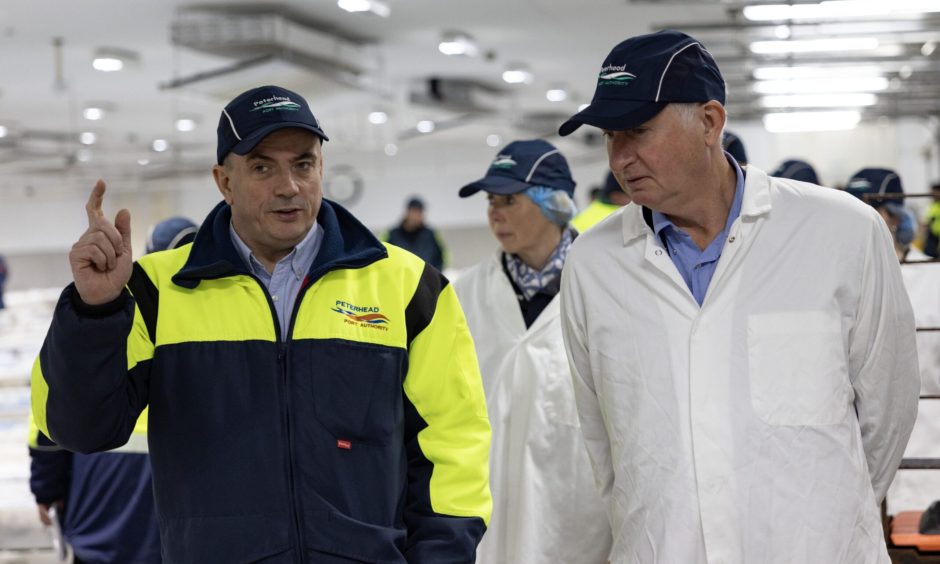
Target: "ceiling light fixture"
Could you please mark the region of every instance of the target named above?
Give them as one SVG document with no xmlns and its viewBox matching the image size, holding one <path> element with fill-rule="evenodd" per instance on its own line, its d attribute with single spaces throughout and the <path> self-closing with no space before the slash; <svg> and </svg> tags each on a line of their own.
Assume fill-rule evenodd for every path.
<svg viewBox="0 0 940 564">
<path fill-rule="evenodd" d="M 80 162 L 88 162 L 92 160 L 92 151 L 88 149 L 83 148 L 76 151 L 76 160 Z"/>
<path fill-rule="evenodd" d="M 388 116 L 385 112 L 381 111 L 374 111 L 369 113 L 368 120 L 371 124 L 378 125 L 385 124 L 388 120 Z"/>
<path fill-rule="evenodd" d="M 0 138 L 6 137 L 9 131 L 7 127 L 0 125 Z"/>
<path fill-rule="evenodd" d="M 839 94 L 812 94 L 764 96 L 761 100 L 762 106 L 768 108 L 847 108 L 871 106 L 877 104 L 877 95 L 870 93 L 841 93 Z"/>
<path fill-rule="evenodd" d="M 102 119 L 104 115 L 104 111 L 102 108 L 94 107 L 88 107 L 83 110 L 83 117 L 88 120 L 94 121 Z"/>
<path fill-rule="evenodd" d="M 338 7 L 348 12 L 357 13 L 367 12 L 372 13 L 381 17 L 389 17 L 390 13 L 390 8 L 388 4 L 379 0 L 337 0 Z"/>
<path fill-rule="evenodd" d="M 189 132 L 195 130 L 197 124 L 195 119 L 190 118 L 180 118 L 176 120 L 175 125 L 176 130 L 182 132 Z"/>
<path fill-rule="evenodd" d="M 153 151 L 158 152 L 163 152 L 167 150 L 169 146 L 168 142 L 164 139 L 155 139 L 152 143 L 151 147 Z"/>
<path fill-rule="evenodd" d="M 805 112 L 771 113 L 764 115 L 763 120 L 764 126 L 767 131 L 772 133 L 789 132 L 824 131 L 830 131 L 849 130 L 855 128 L 861 119 L 861 114 L 857 111 L 825 111 L 821 112 Z"/>
<path fill-rule="evenodd" d="M 814 78 L 830 78 L 839 76 L 854 77 L 882 76 L 882 69 L 876 66 L 777 66 L 775 67 L 759 67 L 753 70 L 753 77 L 757 80 L 780 80 Z"/>
<path fill-rule="evenodd" d="M 114 72 L 122 70 L 128 64 L 137 61 L 138 57 L 136 53 L 123 49 L 111 47 L 104 47 L 96 49 L 92 63 L 93 68 L 102 72 Z"/>
<path fill-rule="evenodd" d="M 876 92 L 886 90 L 890 82 L 884 77 L 868 77 L 848 78 L 842 78 L 787 80 L 761 81 L 754 83 L 753 88 L 756 93 L 765 94 L 790 94 L 813 93 L 862 92 Z"/>
<path fill-rule="evenodd" d="M 923 56 L 928 57 L 933 54 L 936 49 L 936 43 L 932 41 L 928 41 L 923 44 L 921 48 L 921 52 Z"/>
<path fill-rule="evenodd" d="M 392 157 L 396 155 L 398 151 L 398 149 L 397 145 L 390 143 L 385 146 L 384 151 L 387 156 Z"/>
<path fill-rule="evenodd" d="M 561 102 L 567 99 L 568 95 L 567 91 L 563 87 L 557 86 L 550 89 L 546 92 L 546 100 L 553 102 Z"/>
<path fill-rule="evenodd" d="M 95 143 L 98 137 L 92 132 L 84 132 L 80 134 L 79 139 L 80 142 L 85 145 L 91 145 Z"/>
<path fill-rule="evenodd" d="M 417 123 L 416 128 L 418 132 L 425 133 L 429 133 L 434 131 L 435 127 L 435 123 L 430 120 L 422 120 Z"/>
<path fill-rule="evenodd" d="M 477 55 L 479 51 L 477 44 L 470 35 L 463 32 L 455 31 L 446 31 L 442 34 L 442 38 L 438 46 L 439 51 L 446 55 L 472 57 Z"/>
<path fill-rule="evenodd" d="M 940 5 L 934 0 L 893 0 L 887 3 L 883 0 L 828 0 L 817 3 L 795 4 L 769 4 L 744 7 L 743 12 L 744 18 L 753 21 L 815 20 L 886 16 L 909 14 L 923 14 L 933 12 L 940 12 Z"/>
<path fill-rule="evenodd" d="M 491 134 L 486 137 L 486 144 L 491 147 L 495 147 L 499 145 L 501 141 L 500 135 L 495 134 Z"/>
<path fill-rule="evenodd" d="M 811 39 L 779 41 L 778 40 L 758 41 L 750 43 L 750 50 L 756 54 L 777 54 L 823 52 L 876 50 L 879 46 L 879 40 L 874 37 L 850 37 L 846 38 Z"/>
<path fill-rule="evenodd" d="M 521 63 L 510 63 L 502 74 L 502 79 L 509 84 L 530 84 L 533 80 L 535 78 L 527 64 Z"/>
<path fill-rule="evenodd" d="M 792 32 L 790 26 L 786 25 L 779 25 L 774 28 L 774 35 L 779 39 L 786 39 L 790 38 Z"/>
<path fill-rule="evenodd" d="M 913 68 L 909 65 L 906 64 L 901 66 L 898 72 L 900 77 L 905 80 L 910 78 L 913 73 Z"/>
</svg>

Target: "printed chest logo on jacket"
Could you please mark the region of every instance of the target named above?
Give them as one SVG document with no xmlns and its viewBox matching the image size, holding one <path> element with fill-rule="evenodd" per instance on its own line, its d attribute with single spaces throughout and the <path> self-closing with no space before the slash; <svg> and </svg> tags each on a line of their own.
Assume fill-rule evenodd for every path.
<svg viewBox="0 0 940 564">
<path fill-rule="evenodd" d="M 367 327 L 384 331 L 388 331 L 388 327 L 389 319 L 381 313 L 379 306 L 365 306 L 355 305 L 342 300 L 335 300 L 335 306 L 330 310 L 345 317 L 344 322 L 350 324 L 358 325 L 362 327 Z"/>
</svg>

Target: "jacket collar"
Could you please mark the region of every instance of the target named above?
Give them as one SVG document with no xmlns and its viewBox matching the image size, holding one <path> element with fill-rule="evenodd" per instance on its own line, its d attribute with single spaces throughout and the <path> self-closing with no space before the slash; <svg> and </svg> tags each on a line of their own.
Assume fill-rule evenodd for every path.
<svg viewBox="0 0 940 564">
<path fill-rule="evenodd" d="M 748 164 L 745 170 L 745 178 L 744 191 L 740 215 L 741 218 L 754 218 L 769 213 L 771 206 L 771 178 L 763 171 Z M 644 237 L 649 233 L 653 233 L 650 209 L 632 203 L 625 206 L 622 218 L 622 232 L 624 245 L 637 238 Z"/>
<path fill-rule="evenodd" d="M 323 227 L 323 241 L 307 275 L 308 283 L 313 282 L 328 271 L 339 268 L 360 268 L 389 256 L 383 244 L 349 212 L 337 204 L 323 199 L 316 221 Z M 193 289 L 204 279 L 213 279 L 236 275 L 250 275 L 249 269 L 239 255 L 230 237 L 231 207 L 223 201 L 212 210 L 200 226 L 186 263 L 173 277 L 173 282 L 180 286 Z"/>
</svg>

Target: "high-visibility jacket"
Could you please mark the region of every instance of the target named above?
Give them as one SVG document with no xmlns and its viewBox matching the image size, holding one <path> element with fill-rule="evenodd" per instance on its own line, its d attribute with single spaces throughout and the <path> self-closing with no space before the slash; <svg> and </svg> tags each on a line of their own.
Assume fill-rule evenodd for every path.
<svg viewBox="0 0 940 564">
<path fill-rule="evenodd" d="M 488 478 L 489 425 L 473 344 L 453 289 L 439 272 L 400 248 L 385 246 L 339 205 L 324 201 L 317 219 L 324 232 L 322 246 L 303 282 L 286 335 L 282 337 L 270 294 L 239 257 L 229 234 L 231 209 L 221 202 L 206 219 L 191 246 L 144 256 L 137 263 L 128 291 L 113 303 L 95 307 L 82 303 L 72 285 L 62 293 L 32 379 L 34 412 L 38 427 L 58 444 L 82 452 L 110 449 L 126 441 L 141 409 L 149 404 L 149 443 L 164 555 L 166 562 L 288 562 L 331 563 L 470 562 L 491 512 Z"/>
<path fill-rule="evenodd" d="M 588 205 L 585 209 L 572 219 L 571 224 L 581 234 L 591 227 L 596 224 L 621 207 L 617 205 L 604 202 L 600 200 L 595 200 Z"/>
</svg>

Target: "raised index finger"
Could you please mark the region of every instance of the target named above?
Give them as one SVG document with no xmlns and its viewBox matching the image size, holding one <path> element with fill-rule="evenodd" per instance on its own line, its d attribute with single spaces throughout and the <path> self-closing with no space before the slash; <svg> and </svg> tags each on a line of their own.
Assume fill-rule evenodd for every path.
<svg viewBox="0 0 940 564">
<path fill-rule="evenodd" d="M 102 209 L 103 198 L 105 191 L 105 185 L 104 181 L 99 179 L 96 183 L 91 192 L 85 207 L 89 222 L 89 226 L 97 224 L 104 215 Z"/>
</svg>

